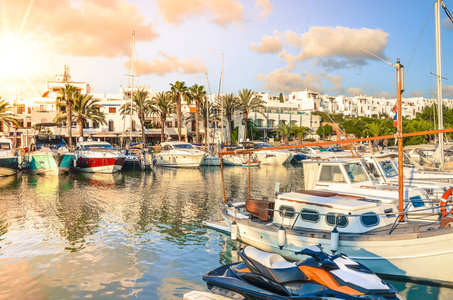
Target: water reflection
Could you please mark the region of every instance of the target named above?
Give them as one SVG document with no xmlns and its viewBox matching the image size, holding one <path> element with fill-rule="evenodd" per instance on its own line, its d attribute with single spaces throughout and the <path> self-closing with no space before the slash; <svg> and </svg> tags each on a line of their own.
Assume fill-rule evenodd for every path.
<svg viewBox="0 0 453 300">
<path fill-rule="evenodd" d="M 206 287 L 200 276 L 220 265 L 238 261 L 237 250 L 241 245 L 233 242 L 227 237 L 203 228 L 201 222 L 218 212 L 218 201 L 223 195 L 219 167 L 196 169 L 157 169 L 152 172 L 141 173 L 133 172 L 114 174 L 69 174 L 61 176 L 37 176 L 22 174 L 0 179 L 0 282 L 8 282 L 8 286 L 0 288 L 0 298 L 31 298 L 35 299 L 88 297 L 93 298 L 116 298 L 133 297 L 155 299 L 181 299 L 183 294 L 191 290 L 204 290 Z M 262 166 L 251 170 L 251 197 L 273 196 L 275 181 L 294 190 L 303 188 L 302 168 L 290 166 Z M 247 195 L 248 185 L 248 169 L 240 167 L 225 168 L 225 179 L 228 195 L 242 197 Z M 442 297 L 444 290 L 435 290 L 418 286 L 401 286 L 410 299 L 418 291 Z"/>
</svg>

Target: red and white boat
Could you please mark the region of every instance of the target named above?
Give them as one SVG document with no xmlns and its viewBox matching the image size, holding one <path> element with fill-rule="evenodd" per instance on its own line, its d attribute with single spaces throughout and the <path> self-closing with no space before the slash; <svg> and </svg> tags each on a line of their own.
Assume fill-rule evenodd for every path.
<svg viewBox="0 0 453 300">
<path fill-rule="evenodd" d="M 126 158 L 126 156 L 115 150 L 111 144 L 107 142 L 95 141 L 82 141 L 77 144 L 75 152 L 74 164 L 74 168 L 76 171 L 92 173 L 113 173 L 121 170 Z"/>
</svg>

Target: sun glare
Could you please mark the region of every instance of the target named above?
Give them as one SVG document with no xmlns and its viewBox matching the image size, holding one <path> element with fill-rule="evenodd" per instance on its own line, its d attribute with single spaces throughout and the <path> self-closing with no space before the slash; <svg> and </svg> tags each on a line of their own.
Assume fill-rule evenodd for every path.
<svg viewBox="0 0 453 300">
<path fill-rule="evenodd" d="M 16 77 L 17 76 L 27 76 L 27 73 L 32 71 L 34 66 L 37 62 L 37 57 L 36 53 L 37 49 L 37 45 L 32 42 L 27 40 L 23 38 L 12 38 L 8 39 L 4 39 L 0 44 L 0 75 Z"/>
</svg>

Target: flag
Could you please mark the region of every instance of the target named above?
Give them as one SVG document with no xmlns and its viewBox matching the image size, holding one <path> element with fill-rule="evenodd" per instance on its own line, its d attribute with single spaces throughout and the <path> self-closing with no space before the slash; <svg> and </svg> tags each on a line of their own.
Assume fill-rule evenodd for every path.
<svg viewBox="0 0 453 300">
<path fill-rule="evenodd" d="M 397 110 L 397 105 L 394 105 L 393 108 L 393 110 L 396 114 Z"/>
<path fill-rule="evenodd" d="M 393 125 L 394 127 L 398 127 L 397 112 L 396 112 L 393 119 Z"/>
</svg>

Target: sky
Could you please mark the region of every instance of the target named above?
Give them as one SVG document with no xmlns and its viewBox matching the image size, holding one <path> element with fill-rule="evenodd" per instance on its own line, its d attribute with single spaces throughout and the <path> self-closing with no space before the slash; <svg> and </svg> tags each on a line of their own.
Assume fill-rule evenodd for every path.
<svg viewBox="0 0 453 300">
<path fill-rule="evenodd" d="M 393 65 L 399 57 L 405 68 L 405 90 L 403 97 L 423 96 L 431 98 L 436 96 L 436 69 L 434 23 L 434 0 L 318 0 L 60 0 L 0 0 L 0 97 L 38 97 L 46 91 L 46 82 L 63 73 L 64 65 L 69 66 L 73 81 L 89 82 L 93 93 L 118 93 L 120 86 L 128 86 L 131 62 L 134 61 L 134 85 L 148 86 L 157 91 L 168 91 L 172 82 L 183 81 L 189 86 L 196 84 L 208 86 L 208 93 L 219 93 L 223 58 L 223 93 L 234 93 L 243 88 L 278 95 L 308 89 L 323 94 L 353 96 L 362 95 L 391 98 L 396 97 L 396 68 L 368 53 L 372 53 Z M 450 70 L 453 65 L 453 24 L 441 10 L 442 69 L 444 96 L 453 98 L 453 78 Z M 453 11 L 453 0 L 444 0 L 445 5 Z M 132 51 L 132 35 L 135 31 L 135 51 Z"/>
</svg>

